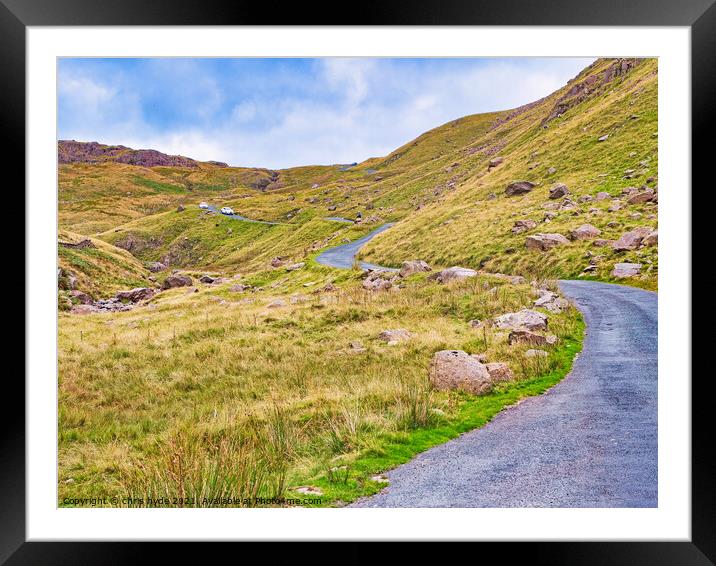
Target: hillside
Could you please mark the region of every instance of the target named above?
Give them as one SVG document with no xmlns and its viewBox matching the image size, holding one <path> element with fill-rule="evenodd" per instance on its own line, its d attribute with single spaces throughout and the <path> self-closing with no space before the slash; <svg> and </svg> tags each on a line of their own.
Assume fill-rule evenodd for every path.
<svg viewBox="0 0 716 566">
<path fill-rule="evenodd" d="M 442 266 L 457 264 L 516 274 L 536 274 L 553 277 L 577 277 L 587 268 L 587 275 L 608 281 L 615 262 L 642 263 L 642 273 L 633 283 L 653 288 L 656 284 L 657 258 L 655 246 L 612 254 L 610 246 L 594 247 L 594 240 L 615 240 L 630 229 L 642 226 L 657 229 L 656 202 L 629 204 L 622 191 L 657 187 L 657 60 L 599 60 L 554 94 L 515 110 L 464 117 L 433 129 L 382 158 L 374 158 L 355 165 L 311 166 L 280 170 L 237 168 L 196 162 L 190 167 L 140 166 L 108 161 L 99 164 L 73 163 L 60 166 L 60 225 L 77 232 L 92 234 L 118 246 L 128 239 L 140 243 L 134 247 L 142 260 L 170 259 L 171 266 L 219 269 L 258 270 L 277 254 L 298 260 L 339 238 L 355 238 L 379 223 L 399 221 L 396 226 L 371 242 L 364 250 L 362 259 L 396 267 L 407 258 L 420 258 Z M 566 235 L 584 223 L 593 226 L 602 233 L 539 253 L 526 248 L 526 237 L 540 232 Z M 205 217 L 193 208 L 202 199 L 219 207 L 227 204 L 248 218 L 279 223 L 276 227 L 258 226 Z M 518 180 L 531 181 L 536 187 L 525 195 L 509 197 L 504 194 L 508 183 Z M 353 227 L 324 220 L 328 216 L 353 218 L 360 213 L 364 221 Z M 548 190 L 558 183 L 567 185 L 569 193 L 562 199 L 550 200 Z M 180 203 L 190 209 L 180 216 L 172 212 Z M 494 158 L 500 158 L 500 165 L 488 167 Z M 526 230 L 513 229 L 521 219 Z"/>
</svg>

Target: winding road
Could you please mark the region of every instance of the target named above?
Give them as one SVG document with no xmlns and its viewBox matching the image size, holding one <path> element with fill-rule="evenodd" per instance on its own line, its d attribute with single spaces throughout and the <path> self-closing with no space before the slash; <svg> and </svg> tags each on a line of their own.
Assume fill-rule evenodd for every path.
<svg viewBox="0 0 716 566">
<path fill-rule="evenodd" d="M 372 238 L 394 225 L 394 223 L 386 223 L 358 239 L 349 243 L 334 247 L 324 251 L 316 257 L 316 261 L 321 264 L 327 266 L 345 269 L 352 268 L 355 258 L 359 250 Z M 398 271 L 397 269 L 385 267 L 361 261 L 360 266 L 364 269 L 371 269 L 385 271 Z"/>
<path fill-rule="evenodd" d="M 387 473 L 391 484 L 378 494 L 353 503 L 354 507 L 657 507 L 657 294 L 635 288 L 588 281 L 561 281 L 560 285 L 564 294 L 572 299 L 585 316 L 587 330 L 582 351 L 568 376 L 545 394 L 529 398 L 501 412 L 487 425 L 424 452 L 411 461 Z"/>
</svg>

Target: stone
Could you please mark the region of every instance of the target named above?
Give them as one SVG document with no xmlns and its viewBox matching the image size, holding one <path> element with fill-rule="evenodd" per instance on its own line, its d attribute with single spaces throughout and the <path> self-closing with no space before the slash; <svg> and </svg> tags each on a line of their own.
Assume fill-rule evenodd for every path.
<svg viewBox="0 0 716 566">
<path fill-rule="evenodd" d="M 549 198 L 553 200 L 566 196 L 569 192 L 568 188 L 564 183 L 559 183 L 552 187 L 549 191 Z"/>
<path fill-rule="evenodd" d="M 650 189 L 644 191 L 632 194 L 627 200 L 628 204 L 641 204 L 653 201 L 655 197 L 654 191 Z"/>
<path fill-rule="evenodd" d="M 505 194 L 509 196 L 514 196 L 518 195 L 525 194 L 533 190 L 536 185 L 534 183 L 527 181 L 515 181 L 507 185 L 505 190 Z"/>
<path fill-rule="evenodd" d="M 543 308 L 554 313 L 559 313 L 569 306 L 569 302 L 555 293 L 548 291 L 544 291 L 540 297 L 533 303 L 535 307 Z"/>
<path fill-rule="evenodd" d="M 185 211 L 185 207 L 181 204 L 177 206 L 176 212 L 181 212 Z"/>
<path fill-rule="evenodd" d="M 147 266 L 150 272 L 154 273 L 162 271 L 166 269 L 166 265 L 160 262 L 150 262 Z"/>
<path fill-rule="evenodd" d="M 633 277 L 639 275 L 643 264 L 631 263 L 616 263 L 611 273 L 612 277 L 618 278 L 622 278 Z"/>
<path fill-rule="evenodd" d="M 294 271 L 300 269 L 305 266 L 305 262 L 299 262 L 286 267 L 286 271 Z"/>
<path fill-rule="evenodd" d="M 526 344 L 534 346 L 543 346 L 548 344 L 547 337 L 543 335 L 527 330 L 512 330 L 508 336 L 508 342 L 510 345 L 519 344 Z"/>
<path fill-rule="evenodd" d="M 592 243 L 593 246 L 598 247 L 604 247 L 609 245 L 611 241 L 604 239 L 595 239 Z"/>
<path fill-rule="evenodd" d="M 498 156 L 494 158 L 489 161 L 488 168 L 493 168 L 499 166 L 504 160 L 503 158 Z"/>
<path fill-rule="evenodd" d="M 624 251 L 633 250 L 637 248 L 645 237 L 652 233 L 653 229 L 648 227 L 639 227 L 625 233 L 617 240 L 612 243 L 612 248 L 616 251 Z"/>
<path fill-rule="evenodd" d="M 547 170 L 547 172 L 550 176 L 551 175 L 557 172 L 557 169 L 553 167 L 549 167 Z"/>
<path fill-rule="evenodd" d="M 72 314 L 88 314 L 96 312 L 98 310 L 95 306 L 87 304 L 82 304 L 78 305 L 74 305 L 71 309 Z"/>
<path fill-rule="evenodd" d="M 216 280 L 215 278 L 205 274 L 198 280 L 201 282 L 207 284 L 211 284 L 215 282 Z"/>
<path fill-rule="evenodd" d="M 373 271 L 368 271 L 362 283 L 362 287 L 367 290 L 374 291 L 378 291 L 387 290 L 391 288 L 398 277 L 392 272 L 381 271 L 371 270 Z"/>
<path fill-rule="evenodd" d="M 607 200 L 611 198 L 610 194 L 606 192 L 603 191 L 599 192 L 595 195 L 595 200 L 598 201 Z"/>
<path fill-rule="evenodd" d="M 515 313 L 507 313 L 499 316 L 494 319 L 495 324 L 499 329 L 520 330 L 524 329 L 531 330 L 544 330 L 547 328 L 548 318 L 545 314 L 531 309 L 523 309 Z"/>
<path fill-rule="evenodd" d="M 513 233 L 518 234 L 527 231 L 536 227 L 538 223 L 533 220 L 529 219 L 519 220 L 515 221 L 513 226 L 511 230 Z"/>
<path fill-rule="evenodd" d="M 302 486 L 295 489 L 296 492 L 307 495 L 312 495 L 319 496 L 323 495 L 323 491 L 320 488 L 312 486 Z"/>
<path fill-rule="evenodd" d="M 185 286 L 191 286 L 193 283 L 191 277 L 184 275 L 178 274 L 174 274 L 167 277 L 164 281 L 161 288 L 164 290 Z"/>
<path fill-rule="evenodd" d="M 398 274 L 402 277 L 407 277 L 415 273 L 431 271 L 431 267 L 424 261 L 420 260 L 412 260 L 403 262 Z"/>
<path fill-rule="evenodd" d="M 483 324 L 480 320 L 476 319 L 471 319 L 468 323 L 469 326 L 474 329 L 482 328 Z"/>
<path fill-rule="evenodd" d="M 89 305 L 93 302 L 91 297 L 87 294 L 81 291 L 77 290 L 70 291 L 70 296 L 75 299 L 76 299 L 79 304 L 85 305 Z"/>
<path fill-rule="evenodd" d="M 554 233 L 541 233 L 533 235 L 527 237 L 525 243 L 527 249 L 543 251 L 546 251 L 560 245 L 568 244 L 570 242 L 563 235 Z"/>
<path fill-rule="evenodd" d="M 658 232 L 659 231 L 655 230 L 649 234 L 645 237 L 643 239 L 641 243 L 642 246 L 650 246 L 657 245 L 658 243 Z"/>
<path fill-rule="evenodd" d="M 496 193 L 492 192 L 487 195 L 487 200 L 493 200 L 497 198 L 497 197 Z"/>
<path fill-rule="evenodd" d="M 492 389 L 492 380 L 485 365 L 462 350 L 445 350 L 435 353 L 429 367 L 429 380 L 437 390 L 451 390 L 455 389 L 478 395 L 488 394 Z"/>
<path fill-rule="evenodd" d="M 486 363 L 486 368 L 493 383 L 512 381 L 516 378 L 513 373 L 508 364 L 500 362 Z"/>
<path fill-rule="evenodd" d="M 607 140 L 609 137 L 609 133 L 598 138 L 599 143 L 600 142 L 603 142 Z"/>
<path fill-rule="evenodd" d="M 600 230 L 594 226 L 590 224 L 584 224 L 573 230 L 569 234 L 570 239 L 575 240 L 583 240 L 595 238 L 601 234 Z"/>
<path fill-rule="evenodd" d="M 525 356 L 530 358 L 537 357 L 547 357 L 549 353 L 545 351 L 540 349 L 529 349 L 525 352 Z"/>
<path fill-rule="evenodd" d="M 284 300 L 280 299 L 276 299 L 267 305 L 267 308 L 280 308 L 286 306 L 286 304 Z"/>
<path fill-rule="evenodd" d="M 462 280 L 477 276 L 477 271 L 472 269 L 455 266 L 453 266 L 430 276 L 429 279 L 438 281 L 440 283 L 444 284 L 449 282 Z"/>
<path fill-rule="evenodd" d="M 155 290 L 150 288 L 136 288 L 129 291 L 123 291 L 119 292 L 114 296 L 121 301 L 127 301 L 133 303 L 139 302 L 139 301 L 151 299 L 155 295 Z"/>
<path fill-rule="evenodd" d="M 407 341 L 412 337 L 412 333 L 404 329 L 395 329 L 391 330 L 383 330 L 378 336 L 379 339 L 385 342 L 389 345 L 395 345 L 401 342 Z"/>
</svg>

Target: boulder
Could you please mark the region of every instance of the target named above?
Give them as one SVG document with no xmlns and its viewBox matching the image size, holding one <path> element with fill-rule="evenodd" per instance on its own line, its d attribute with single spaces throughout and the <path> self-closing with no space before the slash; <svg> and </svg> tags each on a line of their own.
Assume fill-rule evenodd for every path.
<svg viewBox="0 0 716 566">
<path fill-rule="evenodd" d="M 385 330 L 381 332 L 378 336 L 379 339 L 385 342 L 389 345 L 395 345 L 401 342 L 409 340 L 412 336 L 410 332 L 404 329 L 394 329 L 392 330 Z"/>
<path fill-rule="evenodd" d="M 628 204 L 641 204 L 653 201 L 656 195 L 652 189 L 648 189 L 644 191 L 631 194 L 627 200 Z"/>
<path fill-rule="evenodd" d="M 649 227 L 639 227 L 625 233 L 617 240 L 612 243 L 612 248 L 616 251 L 627 251 L 636 249 L 641 243 L 643 239 L 653 232 L 653 229 Z"/>
<path fill-rule="evenodd" d="M 76 305 L 71 308 L 71 312 L 74 314 L 88 314 L 99 311 L 95 306 L 87 304 L 79 304 L 81 305 Z"/>
<path fill-rule="evenodd" d="M 603 191 L 599 192 L 595 195 L 595 200 L 598 201 L 607 200 L 611 198 L 610 194 L 606 192 Z"/>
<path fill-rule="evenodd" d="M 659 231 L 655 230 L 649 234 L 645 237 L 643 239 L 641 243 L 642 246 L 650 246 L 657 245 L 658 243 L 658 232 Z"/>
<path fill-rule="evenodd" d="M 271 259 L 270 265 L 273 267 L 278 267 L 282 266 L 286 258 L 278 256 Z"/>
<path fill-rule="evenodd" d="M 305 262 L 299 262 L 286 267 L 286 271 L 292 271 L 300 269 L 305 266 Z"/>
<path fill-rule="evenodd" d="M 516 181 L 511 183 L 506 187 L 505 194 L 509 196 L 514 196 L 518 195 L 525 194 L 533 190 L 536 185 L 534 183 L 527 181 Z"/>
<path fill-rule="evenodd" d="M 554 233 L 541 233 L 533 235 L 527 237 L 525 243 L 527 249 L 543 251 L 546 251 L 560 245 L 568 244 L 570 242 L 563 235 Z"/>
<path fill-rule="evenodd" d="M 191 286 L 193 283 L 191 277 L 184 275 L 174 274 L 167 277 L 164 281 L 162 285 L 162 290 L 186 286 Z"/>
<path fill-rule="evenodd" d="M 604 247 L 609 245 L 611 241 L 604 239 L 595 239 L 592 243 L 593 246 L 598 247 Z"/>
<path fill-rule="evenodd" d="M 472 269 L 454 266 L 429 276 L 431 280 L 436 280 L 440 283 L 444 284 L 451 281 L 462 280 L 477 276 L 477 271 Z"/>
<path fill-rule="evenodd" d="M 534 346 L 543 346 L 548 344 L 547 337 L 543 335 L 527 330 L 512 330 L 508 336 L 508 342 L 510 345 L 519 344 L 526 344 Z"/>
<path fill-rule="evenodd" d="M 496 326 L 501 329 L 516 330 L 545 330 L 547 327 L 548 318 L 544 313 L 529 309 L 524 309 L 514 313 L 507 313 L 499 316 L 494 319 Z"/>
<path fill-rule="evenodd" d="M 595 238 L 601 234 L 601 231 L 594 226 L 590 224 L 584 224 L 569 232 L 569 238 L 573 240 L 583 240 Z"/>
<path fill-rule="evenodd" d="M 425 262 L 421 260 L 404 261 L 398 274 L 402 277 L 407 277 L 415 273 L 431 271 L 431 267 Z"/>
<path fill-rule="evenodd" d="M 155 290 L 150 288 L 136 288 L 131 290 L 118 292 L 115 296 L 119 301 L 127 301 L 133 303 L 139 302 L 139 301 L 151 299 L 155 295 Z"/>
<path fill-rule="evenodd" d="M 492 389 L 492 380 L 485 365 L 462 350 L 445 350 L 435 353 L 429 367 L 429 380 L 437 390 L 450 390 L 455 389 L 478 395 L 488 394 Z"/>
<path fill-rule="evenodd" d="M 486 363 L 486 368 L 493 383 L 513 381 L 515 377 L 508 364 L 499 362 Z"/>
<path fill-rule="evenodd" d="M 498 156 L 494 158 L 489 161 L 488 168 L 493 168 L 498 166 L 503 163 L 504 159 L 503 158 Z"/>
<path fill-rule="evenodd" d="M 611 273 L 612 277 L 618 278 L 622 278 L 633 277 L 639 275 L 642 265 L 643 264 L 631 263 L 616 263 Z"/>
<path fill-rule="evenodd" d="M 280 299 L 276 299 L 267 305 L 267 308 L 280 308 L 286 306 L 286 302 L 284 300 Z"/>
<path fill-rule="evenodd" d="M 208 275 L 204 275 L 198 280 L 201 282 L 207 284 L 211 284 L 215 282 L 216 280 L 215 278 Z"/>
<path fill-rule="evenodd" d="M 185 207 L 184 206 L 180 204 L 177 208 L 176 210 L 177 212 L 181 212 L 185 211 Z"/>
<path fill-rule="evenodd" d="M 561 311 L 569 306 L 568 301 L 555 293 L 548 291 L 543 291 L 542 295 L 535 301 L 534 306 L 537 307 L 544 308 L 549 311 L 555 313 L 560 313 Z"/>
<path fill-rule="evenodd" d="M 523 220 L 516 220 L 511 230 L 513 233 L 518 234 L 527 231 L 536 227 L 537 223 L 533 220 L 529 219 Z"/>
<path fill-rule="evenodd" d="M 609 133 L 598 138 L 599 143 L 600 142 L 603 142 L 607 140 L 609 137 Z"/>
<path fill-rule="evenodd" d="M 565 196 L 569 193 L 569 189 L 566 185 L 562 183 L 558 183 L 553 187 L 549 191 L 549 198 L 554 200 Z"/>
</svg>

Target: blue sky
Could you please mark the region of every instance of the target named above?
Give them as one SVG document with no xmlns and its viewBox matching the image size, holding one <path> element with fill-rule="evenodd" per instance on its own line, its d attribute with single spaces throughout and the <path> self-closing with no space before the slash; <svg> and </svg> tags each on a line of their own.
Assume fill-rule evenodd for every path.
<svg viewBox="0 0 716 566">
<path fill-rule="evenodd" d="M 126 145 L 135 148 L 149 148 L 199 159 L 225 161 L 232 165 L 278 168 L 300 165 L 346 163 L 383 155 L 433 127 L 464 115 L 512 108 L 545 96 L 563 85 L 594 59 L 560 58 L 413 59 L 333 58 L 305 59 L 61 59 L 58 64 L 58 138 Z"/>
</svg>

